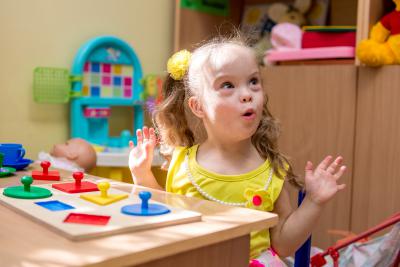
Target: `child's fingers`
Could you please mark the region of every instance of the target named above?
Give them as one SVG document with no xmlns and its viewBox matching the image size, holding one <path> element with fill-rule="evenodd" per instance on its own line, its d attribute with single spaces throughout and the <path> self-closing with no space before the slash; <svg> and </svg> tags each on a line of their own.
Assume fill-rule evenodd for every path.
<svg viewBox="0 0 400 267">
<path fill-rule="evenodd" d="M 334 174 L 335 179 L 337 180 L 342 176 L 346 169 L 346 166 L 341 166 L 339 170 Z"/>
<path fill-rule="evenodd" d="M 150 128 L 149 130 L 150 140 L 155 144 L 157 143 L 156 138 L 155 132 L 154 128 Z"/>
<path fill-rule="evenodd" d="M 138 146 L 142 144 L 143 140 L 143 137 L 142 132 L 139 128 L 136 132 L 137 138 L 137 144 Z"/>
<path fill-rule="evenodd" d="M 313 171 L 313 165 L 311 161 L 307 161 L 305 168 L 305 171 L 306 175 L 312 175 Z"/>
<path fill-rule="evenodd" d="M 347 186 L 345 184 L 341 184 L 337 186 L 338 190 L 342 190 Z"/>
<path fill-rule="evenodd" d="M 338 156 L 329 166 L 327 169 L 328 172 L 332 174 L 334 174 L 336 172 L 336 168 L 340 165 L 343 159 L 341 156 Z"/>
<path fill-rule="evenodd" d="M 134 144 L 133 141 L 130 140 L 129 142 L 129 146 L 132 150 L 134 148 Z"/>
<path fill-rule="evenodd" d="M 330 156 L 325 157 L 325 159 L 321 161 L 322 162 L 318 165 L 317 169 L 321 169 L 326 170 L 330 163 L 332 159 L 332 156 L 328 155 Z"/>
<path fill-rule="evenodd" d="M 143 129 L 143 136 L 144 138 L 142 139 L 147 140 L 149 139 L 149 130 L 147 126 L 144 126 Z"/>
<path fill-rule="evenodd" d="M 144 146 L 145 146 L 146 155 L 150 155 L 150 153 L 152 153 L 153 146 L 148 142 L 146 142 Z"/>
</svg>

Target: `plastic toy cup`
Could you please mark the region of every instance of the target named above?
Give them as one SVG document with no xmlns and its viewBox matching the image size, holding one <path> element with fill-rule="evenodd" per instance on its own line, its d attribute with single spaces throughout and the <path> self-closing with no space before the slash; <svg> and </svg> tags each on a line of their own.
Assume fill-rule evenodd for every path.
<svg viewBox="0 0 400 267">
<path fill-rule="evenodd" d="M 22 146 L 22 144 L 6 143 L 1 143 L 0 146 L 0 153 L 4 154 L 4 165 L 17 163 L 18 162 L 23 158 L 25 154 L 25 150 Z"/>
</svg>

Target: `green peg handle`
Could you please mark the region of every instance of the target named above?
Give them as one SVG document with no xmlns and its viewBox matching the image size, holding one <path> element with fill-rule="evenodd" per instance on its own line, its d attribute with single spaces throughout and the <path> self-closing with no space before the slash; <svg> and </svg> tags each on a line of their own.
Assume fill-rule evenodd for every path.
<svg viewBox="0 0 400 267">
<path fill-rule="evenodd" d="M 32 177 L 30 176 L 24 176 L 21 178 L 21 182 L 24 186 L 24 191 L 26 192 L 30 192 L 30 188 L 33 181 Z"/>
</svg>

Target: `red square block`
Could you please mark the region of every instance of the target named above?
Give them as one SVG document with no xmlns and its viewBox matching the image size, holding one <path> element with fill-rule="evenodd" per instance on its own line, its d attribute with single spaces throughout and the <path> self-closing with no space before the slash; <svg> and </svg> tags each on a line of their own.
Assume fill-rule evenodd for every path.
<svg viewBox="0 0 400 267">
<path fill-rule="evenodd" d="M 97 184 L 90 182 L 86 181 L 82 181 L 80 185 L 76 185 L 76 183 L 74 182 L 59 184 L 52 184 L 52 187 L 61 191 L 69 193 L 79 193 L 86 192 L 99 191 L 97 185 Z"/>
<path fill-rule="evenodd" d="M 94 225 L 107 225 L 111 217 L 109 216 L 96 215 L 79 213 L 70 213 L 63 222 L 68 223 L 85 224 Z"/>
<path fill-rule="evenodd" d="M 58 181 L 60 180 L 60 176 L 59 172 L 55 170 L 53 171 L 49 171 L 46 173 L 42 172 L 44 171 L 33 170 L 32 173 L 32 178 L 36 180 L 51 180 Z"/>
</svg>

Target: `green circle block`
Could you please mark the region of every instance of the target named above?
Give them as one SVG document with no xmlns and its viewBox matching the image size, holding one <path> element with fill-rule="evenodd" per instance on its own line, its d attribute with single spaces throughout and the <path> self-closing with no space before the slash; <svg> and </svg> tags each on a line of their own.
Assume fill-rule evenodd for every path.
<svg viewBox="0 0 400 267">
<path fill-rule="evenodd" d="M 15 168 L 7 167 L 0 167 L 0 177 L 3 177 L 8 176 L 12 174 L 14 174 L 12 173 L 16 171 L 16 169 Z"/>
<path fill-rule="evenodd" d="M 14 198 L 27 199 L 33 199 L 46 198 L 52 196 L 52 194 L 50 190 L 43 188 L 31 186 L 30 191 L 26 191 L 24 190 L 24 186 L 15 186 L 13 187 L 9 187 L 4 190 L 3 194 L 6 196 Z"/>
</svg>

